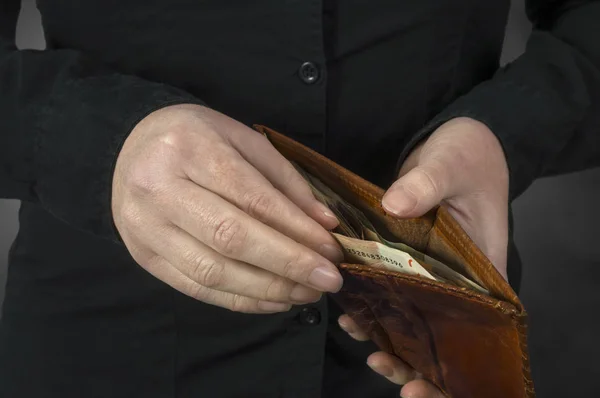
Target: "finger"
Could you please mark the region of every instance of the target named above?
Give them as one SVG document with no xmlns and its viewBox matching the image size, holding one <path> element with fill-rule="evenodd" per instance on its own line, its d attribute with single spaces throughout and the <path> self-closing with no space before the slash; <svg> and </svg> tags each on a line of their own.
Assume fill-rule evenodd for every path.
<svg viewBox="0 0 600 398">
<path fill-rule="evenodd" d="M 368 356 L 367 363 L 372 369 L 394 383 L 399 385 L 403 385 L 415 379 L 416 373 L 411 367 L 396 357 L 384 352 L 377 352 Z"/>
<path fill-rule="evenodd" d="M 347 315 L 343 315 L 338 318 L 338 322 L 341 328 L 345 331 L 353 338 L 358 341 L 365 341 L 369 340 L 368 335 L 361 330 L 351 318 Z"/>
<path fill-rule="evenodd" d="M 324 227 L 329 230 L 334 228 L 340 223 L 328 208 L 316 200 L 307 183 L 290 162 L 275 149 L 265 136 L 257 132 L 251 131 L 250 133 L 233 135 L 230 141 L 242 156 L 270 181 L 273 186 L 281 192 L 309 216 L 318 222 Z"/>
<path fill-rule="evenodd" d="M 385 209 L 389 212 L 400 217 L 417 217 L 422 215 L 441 202 L 447 196 L 450 183 L 449 176 L 441 164 L 432 163 L 417 166 L 398 179 L 388 190 L 383 197 L 382 204 Z"/>
<path fill-rule="evenodd" d="M 154 254 L 148 255 L 150 251 L 148 249 L 143 261 L 137 260 L 141 257 L 134 254 L 139 251 L 140 244 L 137 244 L 138 249 L 133 251 L 134 257 L 143 268 L 156 278 L 166 283 L 173 288 L 199 301 L 231 310 L 236 312 L 249 313 L 275 313 L 288 311 L 292 306 L 288 303 L 282 303 L 259 300 L 239 295 L 214 290 L 201 285 L 186 276 L 162 257 Z"/>
<path fill-rule="evenodd" d="M 173 223 L 222 255 L 263 269 L 321 291 L 336 292 L 341 288 L 342 280 L 340 273 L 332 263 L 316 252 L 251 217 L 230 203 L 213 193 L 199 187 L 189 180 L 181 179 L 174 183 L 175 194 L 171 195 L 174 202 L 161 206 L 167 218 Z"/>
<path fill-rule="evenodd" d="M 445 398 L 444 394 L 437 388 L 431 383 L 423 379 L 417 379 L 408 383 L 401 389 L 400 396 L 403 398 Z"/>
<path fill-rule="evenodd" d="M 269 180 L 249 163 L 232 147 L 225 143 L 218 145 L 212 142 L 210 153 L 198 153 L 196 158 L 186 164 L 185 171 L 189 178 L 198 185 L 222 197 L 254 218 L 318 252 L 335 263 L 343 260 L 343 254 L 336 241 L 325 228 L 307 214 L 283 193 L 274 187 Z M 285 183 L 279 181 L 278 188 L 288 186 L 288 190 L 301 191 L 306 184 L 297 173 L 284 158 L 285 163 L 280 161 L 270 165 L 269 173 L 273 176 L 281 174 L 290 180 Z M 307 210 L 317 202 L 306 186 L 308 191 L 304 193 L 304 206 Z M 260 154 L 268 160 L 275 157 L 273 148 L 263 144 L 264 148 Z M 330 222 L 328 225 L 333 228 L 338 224 Z M 251 149 L 246 149 L 248 154 Z"/>
<path fill-rule="evenodd" d="M 251 265 L 225 257 L 197 240 L 178 227 L 172 225 L 158 229 L 152 229 L 148 238 L 154 251 L 166 260 L 186 276 L 200 285 L 210 289 L 239 295 L 261 300 L 276 302 L 291 302 L 297 304 L 303 304 L 320 300 L 321 293 L 315 290 Z"/>
</svg>

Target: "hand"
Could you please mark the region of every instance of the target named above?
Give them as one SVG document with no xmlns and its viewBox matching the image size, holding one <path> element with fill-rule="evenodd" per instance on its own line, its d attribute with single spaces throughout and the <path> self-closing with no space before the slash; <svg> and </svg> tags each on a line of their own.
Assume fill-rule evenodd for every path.
<svg viewBox="0 0 600 398">
<path fill-rule="evenodd" d="M 385 194 L 382 204 L 387 211 L 401 218 L 409 218 L 421 216 L 437 204 L 443 204 L 472 239 L 490 260 L 505 279 L 507 278 L 508 210 L 508 170 L 503 150 L 496 137 L 484 124 L 469 118 L 457 118 L 442 125 L 410 154 L 400 171 L 399 178 Z M 382 352 L 371 354 L 367 362 L 376 371 L 397 384 L 404 385 L 401 391 L 401 397 L 438 398 L 444 395 L 431 384 L 424 380 L 408 366 L 396 358 Z M 340 326 L 357 340 L 364 340 L 368 338 L 346 314 L 339 318 Z"/>
<path fill-rule="evenodd" d="M 314 198 L 308 186 L 292 165 L 277 152 L 264 136 L 222 114 L 204 107 L 188 104 L 167 107 L 150 114 L 137 125 L 125 142 L 117 160 L 113 180 L 112 207 L 114 222 L 126 246 L 134 259 L 151 274 L 178 290 L 201 301 L 239 312 L 254 313 L 269 313 L 289 310 L 291 305 L 317 301 L 323 292 L 336 292 L 341 286 L 341 276 L 331 261 L 339 261 L 342 257 L 339 247 L 328 231 L 338 225 L 335 217 Z"/>
</svg>

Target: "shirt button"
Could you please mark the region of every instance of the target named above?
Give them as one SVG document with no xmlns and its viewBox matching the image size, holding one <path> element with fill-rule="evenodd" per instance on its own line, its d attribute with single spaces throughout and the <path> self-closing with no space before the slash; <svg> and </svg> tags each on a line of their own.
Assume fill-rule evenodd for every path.
<svg viewBox="0 0 600 398">
<path fill-rule="evenodd" d="M 299 75 L 302 80 L 307 84 L 312 84 L 316 82 L 320 76 L 320 72 L 318 67 L 314 63 L 310 62 L 305 62 L 300 66 L 299 71 Z"/>
<path fill-rule="evenodd" d="M 301 324 L 311 326 L 319 324 L 321 320 L 321 315 L 319 311 L 315 308 L 303 308 L 299 315 L 299 319 Z"/>
</svg>

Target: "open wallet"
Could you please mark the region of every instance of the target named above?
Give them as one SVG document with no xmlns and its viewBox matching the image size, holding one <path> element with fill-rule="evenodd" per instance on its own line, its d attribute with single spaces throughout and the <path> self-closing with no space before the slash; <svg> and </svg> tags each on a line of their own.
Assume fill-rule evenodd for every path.
<svg viewBox="0 0 600 398">
<path fill-rule="evenodd" d="M 254 125 L 255 129 L 266 136 L 274 147 L 300 171 L 310 184 L 317 199 L 322 200 L 324 190 L 328 196 L 336 196 L 348 210 L 337 210 L 336 216 L 349 219 L 342 223 L 348 226 L 333 231 L 345 254 L 344 262 L 337 265 L 344 281 L 342 289 L 331 296 L 381 350 L 398 357 L 439 388 L 446 396 L 454 398 L 531 398 L 535 396 L 530 370 L 527 342 L 527 314 L 515 292 L 444 207 L 438 206 L 420 218 L 400 219 L 386 213 L 381 204 L 384 190 L 365 180 L 322 155 L 286 136 L 264 126 Z M 348 211 L 361 213 L 360 217 L 348 215 Z"/>
</svg>

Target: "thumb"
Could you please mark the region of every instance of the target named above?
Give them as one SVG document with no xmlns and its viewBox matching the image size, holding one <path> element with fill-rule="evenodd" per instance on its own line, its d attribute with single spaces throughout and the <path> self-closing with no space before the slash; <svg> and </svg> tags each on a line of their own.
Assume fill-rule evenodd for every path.
<svg viewBox="0 0 600 398">
<path fill-rule="evenodd" d="M 397 216 L 407 218 L 418 217 L 424 214 L 447 197 L 448 189 L 448 180 L 442 167 L 435 167 L 432 165 L 422 164 L 417 166 L 400 178 L 391 186 L 383 197 L 382 204 L 385 210 Z"/>
</svg>

